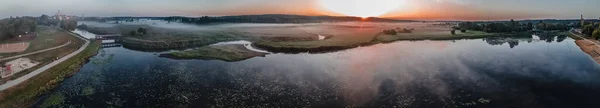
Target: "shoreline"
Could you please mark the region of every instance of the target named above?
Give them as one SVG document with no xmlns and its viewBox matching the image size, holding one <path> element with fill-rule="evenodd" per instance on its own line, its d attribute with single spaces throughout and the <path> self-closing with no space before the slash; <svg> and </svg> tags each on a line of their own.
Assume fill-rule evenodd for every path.
<svg viewBox="0 0 600 108">
<path fill-rule="evenodd" d="M 97 54 L 100 47 L 100 43 L 92 41 L 83 51 L 64 61 L 44 71 L 38 75 L 33 76 L 32 78 L 25 81 L 7 89 L 0 92 L 0 104 L 1 102 L 0 108 L 28 107 L 38 99 L 45 93 L 55 87 L 61 82 L 67 78 L 75 74 L 83 65 L 89 61 L 89 58 Z M 80 37 L 75 35 L 73 36 Z"/>
<path fill-rule="evenodd" d="M 578 38 L 575 42 L 578 47 L 585 53 L 589 55 L 597 64 L 600 64 L 600 44 L 599 46 L 597 40 L 588 40 L 587 38 L 583 37 L 578 34 L 574 33 L 571 31 L 570 30 L 570 35 L 572 38 L 574 37 Z M 597 42 L 594 42 L 595 41 Z"/>
</svg>

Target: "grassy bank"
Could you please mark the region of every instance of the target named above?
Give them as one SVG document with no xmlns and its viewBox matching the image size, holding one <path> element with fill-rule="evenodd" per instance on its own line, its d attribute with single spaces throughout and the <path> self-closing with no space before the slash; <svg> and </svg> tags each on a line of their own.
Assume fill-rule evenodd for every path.
<svg viewBox="0 0 600 108">
<path fill-rule="evenodd" d="M 218 46 L 208 46 L 195 49 L 177 52 L 175 52 L 159 55 L 162 57 L 177 59 L 191 59 L 212 60 L 221 60 L 230 62 L 243 60 L 259 56 L 264 56 L 267 54 L 265 53 L 255 52 L 247 49 L 242 45 L 222 45 Z"/>
<path fill-rule="evenodd" d="M 100 47 L 100 42 L 92 42 L 85 50 L 69 59 L 28 80 L 12 88 L 5 90 L 0 93 L 0 108 L 21 108 L 28 107 L 37 100 L 39 96 L 58 85 L 62 81 L 76 72 L 81 68 L 81 66 L 87 62 L 88 58 L 96 54 Z"/>
<path fill-rule="evenodd" d="M 33 41 L 35 41 L 39 40 L 38 38 L 44 38 L 41 40 L 48 39 L 52 39 L 65 41 L 71 41 L 72 43 L 64 47 L 40 53 L 27 56 L 24 56 L 24 58 L 28 58 L 34 61 L 37 61 L 41 63 L 36 66 L 26 70 L 24 70 L 11 76 L 6 78 L 0 79 L 0 84 L 4 84 L 7 81 L 15 79 L 27 74 L 41 67 L 50 63 L 56 59 L 54 58 L 65 56 L 75 51 L 84 44 L 84 41 L 76 37 L 72 36 L 66 31 L 61 30 L 57 30 L 56 33 L 52 34 L 56 36 L 52 36 L 39 34 L 41 35 Z M 31 45 L 29 49 L 35 49 L 42 50 L 38 48 L 32 48 L 30 48 L 44 45 L 49 45 L 51 44 L 37 43 L 32 43 L 36 45 Z M 0 64 L 3 64 L 4 62 L 11 61 L 9 60 L 5 61 L 0 62 Z"/>
</svg>

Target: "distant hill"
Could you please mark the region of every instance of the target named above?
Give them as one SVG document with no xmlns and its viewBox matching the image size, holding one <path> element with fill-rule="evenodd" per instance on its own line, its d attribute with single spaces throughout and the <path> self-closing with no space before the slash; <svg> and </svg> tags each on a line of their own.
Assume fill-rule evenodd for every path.
<svg viewBox="0 0 600 108">
<path fill-rule="evenodd" d="M 265 14 L 261 15 L 248 15 L 226 16 L 214 16 L 192 17 L 177 16 L 163 17 L 115 17 L 105 18 L 102 20 L 117 20 L 130 21 L 136 19 L 154 19 L 170 21 L 188 23 L 204 24 L 207 23 L 310 23 L 333 22 L 342 22 L 357 21 L 380 22 L 416 22 L 413 20 L 400 20 L 380 18 L 372 17 L 363 19 L 359 17 L 341 16 L 314 16 L 298 15 L 276 14 Z M 98 20 L 103 18 L 86 18 L 86 20 Z"/>
</svg>

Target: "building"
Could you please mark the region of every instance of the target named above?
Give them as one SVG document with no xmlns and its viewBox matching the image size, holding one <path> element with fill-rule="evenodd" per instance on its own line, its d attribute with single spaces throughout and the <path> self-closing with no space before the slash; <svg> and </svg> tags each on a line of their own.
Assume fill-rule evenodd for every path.
<svg viewBox="0 0 600 108">
<path fill-rule="evenodd" d="M 585 21 L 584 20 L 583 15 L 581 15 L 581 23 L 580 21 L 581 25 L 582 29 L 585 25 L 584 26 Z"/>
<path fill-rule="evenodd" d="M 68 20 L 71 18 L 69 16 L 65 15 L 59 10 L 53 17 L 52 15 L 52 19 L 61 20 Z"/>
</svg>

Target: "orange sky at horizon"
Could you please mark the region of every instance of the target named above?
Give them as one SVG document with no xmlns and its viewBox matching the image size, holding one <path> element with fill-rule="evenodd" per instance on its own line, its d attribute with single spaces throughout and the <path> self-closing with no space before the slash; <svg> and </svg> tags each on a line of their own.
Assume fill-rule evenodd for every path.
<svg viewBox="0 0 600 108">
<path fill-rule="evenodd" d="M 552 14 L 538 13 L 532 13 L 502 10 L 480 9 L 466 4 L 446 3 L 440 3 L 424 2 L 416 0 L 406 0 L 407 6 L 396 9 L 379 16 L 374 16 L 376 17 L 396 19 L 419 20 L 494 20 L 517 19 L 530 19 L 549 17 Z M 311 15 L 343 16 L 348 16 L 346 15 L 326 9 L 316 2 L 318 0 L 309 0 L 310 2 L 303 2 L 291 3 L 296 5 L 294 6 L 280 5 L 276 4 L 258 7 L 253 5 L 243 6 L 239 6 L 238 8 L 213 11 L 189 11 L 189 13 L 205 15 L 218 15 L 216 16 L 235 15 L 260 14 L 288 14 Z"/>
<path fill-rule="evenodd" d="M 102 16 L 188 16 L 215 16 L 238 15 L 263 14 L 287 14 L 310 15 L 344 16 L 348 14 L 348 11 L 342 12 L 329 10 L 332 8 L 322 6 L 324 0 L 180 0 L 158 1 L 148 2 L 144 0 L 58 0 L 49 1 L 29 0 L 21 0 L 15 1 L 7 0 L 5 1 L 0 1 L 0 18 L 12 16 L 38 16 L 41 14 L 52 14 L 59 10 L 64 13 L 71 15 Z M 403 5 L 396 9 L 377 17 L 400 19 L 421 20 L 489 20 L 524 19 L 557 18 L 578 18 L 582 14 L 587 18 L 598 18 L 600 14 L 594 10 L 600 9 L 594 4 L 600 4 L 600 0 L 572 0 L 568 1 L 560 0 L 401 0 Z M 335 5 L 346 9 L 354 7 L 365 9 L 361 4 L 382 5 L 381 3 L 375 2 L 366 2 L 374 0 L 338 0 L 339 4 L 334 0 L 326 0 L 333 1 Z M 386 2 L 394 2 L 389 0 L 378 0 Z M 364 14 L 370 12 L 358 10 Z M 35 4 L 45 4 L 43 5 L 33 5 Z M 554 9 L 560 7 L 562 9 Z"/>
</svg>

